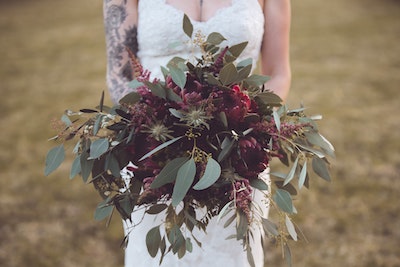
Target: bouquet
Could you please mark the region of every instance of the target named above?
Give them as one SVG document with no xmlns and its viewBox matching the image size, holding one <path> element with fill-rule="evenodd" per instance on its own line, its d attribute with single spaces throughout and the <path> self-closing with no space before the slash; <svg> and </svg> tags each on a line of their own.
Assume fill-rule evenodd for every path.
<svg viewBox="0 0 400 267">
<path fill-rule="evenodd" d="M 235 238 L 242 241 L 244 250 L 251 251 L 250 241 L 253 225 L 260 227 L 267 235 L 281 243 L 285 256 L 290 257 L 289 240 L 298 240 L 297 229 L 290 217 L 297 212 L 292 199 L 297 190 L 308 184 L 310 169 L 325 180 L 330 180 L 328 156 L 334 156 L 333 146 L 319 133 L 314 117 L 308 117 L 303 107 L 292 110 L 283 105 L 281 99 L 263 86 L 269 77 L 251 74 L 252 66 L 250 60 L 235 62 L 248 43 L 240 43 L 227 48 L 218 46 L 226 39 L 220 34 L 215 32 L 205 37 L 198 33 L 193 37 L 193 26 L 185 15 L 183 25 L 184 31 L 203 54 L 193 63 L 181 58 L 174 58 L 162 69 L 164 80 L 150 79 L 150 75 L 132 55 L 132 61 L 135 79 L 131 82 L 132 92 L 123 97 L 118 105 L 111 107 L 104 105 L 104 93 L 98 106 L 93 109 L 82 109 L 78 112 L 67 111 L 61 118 L 62 129 L 54 139 L 59 143 L 47 153 L 45 175 L 52 173 L 65 160 L 65 146 L 73 142 L 72 149 L 75 156 L 71 167 L 70 178 L 80 175 L 85 183 L 92 183 L 103 199 L 96 209 L 95 218 L 100 220 L 109 217 L 115 209 L 124 220 L 130 220 L 131 214 L 139 207 L 145 210 L 145 216 L 164 215 L 164 223 L 153 227 L 147 234 L 146 243 L 150 255 L 154 257 L 160 250 L 162 259 L 166 253 L 174 253 L 180 258 L 193 249 L 192 240 L 201 245 L 191 231 L 196 228 L 206 231 L 209 220 L 214 217 L 227 219 L 225 225 L 236 224 Z M 278 215 L 277 223 L 262 216 L 259 205 L 253 199 L 254 190 L 262 191 L 268 204 Z M 273 157 L 288 167 L 288 173 L 271 173 L 272 185 L 268 184 L 260 175 L 268 168 Z M 190 238 L 183 235 L 183 227 L 193 234 Z M 199 216 L 198 209 L 206 210 L 205 214 Z M 251 253 L 248 253 L 251 264 Z"/>
</svg>

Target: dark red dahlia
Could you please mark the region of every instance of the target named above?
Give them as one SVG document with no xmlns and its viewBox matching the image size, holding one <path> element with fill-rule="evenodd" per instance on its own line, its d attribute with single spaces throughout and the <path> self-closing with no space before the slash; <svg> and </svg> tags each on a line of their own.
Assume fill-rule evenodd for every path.
<svg viewBox="0 0 400 267">
<path fill-rule="evenodd" d="M 233 166 L 238 174 L 243 177 L 250 179 L 257 178 L 259 173 L 265 170 L 268 165 L 269 161 L 269 157 L 267 153 L 261 145 L 254 137 L 249 136 L 245 136 L 239 140 L 238 145 L 238 154 L 234 156 Z"/>
</svg>

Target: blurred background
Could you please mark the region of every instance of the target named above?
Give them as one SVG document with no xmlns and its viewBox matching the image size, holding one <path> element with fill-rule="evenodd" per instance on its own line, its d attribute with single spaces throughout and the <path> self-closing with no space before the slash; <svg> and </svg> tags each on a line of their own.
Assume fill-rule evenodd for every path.
<svg viewBox="0 0 400 267">
<path fill-rule="evenodd" d="M 336 147 L 337 157 L 332 163 L 332 183 L 316 179 L 311 184 L 311 190 L 303 189 L 294 202 L 300 214 L 295 218 L 308 240 L 291 244 L 294 266 L 305 267 L 338 266 L 367 267 L 389 267 L 400 266 L 400 207 L 399 203 L 400 177 L 400 103 L 399 99 L 400 71 L 400 0 L 339 0 L 333 1 L 304 0 L 292 1 L 293 9 L 291 48 L 293 75 L 292 91 L 288 103 L 294 109 L 302 102 L 308 109 L 308 114 L 322 114 L 324 118 L 319 124 L 322 132 Z M 123 235 L 121 224 L 116 215 L 108 229 L 103 222 L 94 221 L 93 212 L 100 199 L 91 186 L 83 184 L 80 178 L 70 181 L 68 163 L 48 178 L 43 175 L 45 154 L 54 145 L 46 140 L 55 134 L 50 125 L 52 120 L 60 117 L 64 109 L 90 108 L 96 106 L 105 87 L 105 51 L 102 16 L 102 0 L 73 0 L 65 1 L 43 0 L 0 1 L 0 253 L 0 266 L 16 267 L 25 266 L 53 267 L 100 266 L 123 267 L 123 250 L 119 248 Z M 268 243 L 267 266 L 285 266 L 278 248 Z"/>
</svg>

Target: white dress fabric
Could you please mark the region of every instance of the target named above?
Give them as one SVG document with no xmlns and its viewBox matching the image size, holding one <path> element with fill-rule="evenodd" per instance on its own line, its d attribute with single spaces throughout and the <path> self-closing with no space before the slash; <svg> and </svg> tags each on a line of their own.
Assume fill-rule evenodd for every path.
<svg viewBox="0 0 400 267">
<path fill-rule="evenodd" d="M 159 266 L 160 252 L 156 258 L 152 258 L 148 253 L 145 243 L 146 234 L 153 227 L 161 224 L 165 214 L 143 217 L 143 212 L 139 210 L 132 213 L 132 223 L 124 222 L 125 233 L 129 233 L 129 241 L 125 253 L 125 267 L 132 267 L 228 267 L 245 267 L 249 266 L 246 253 L 240 241 L 226 238 L 236 233 L 235 224 L 231 224 L 228 228 L 223 228 L 224 220 L 217 222 L 216 216 L 211 220 L 207 228 L 207 234 L 201 231 L 194 230 L 195 237 L 203 244 L 199 248 L 193 240 L 193 251 L 180 259 L 171 252 L 166 255 L 161 265 Z M 165 66 L 171 58 L 177 56 L 187 59 L 194 58 L 193 47 L 183 45 L 173 46 L 178 42 L 185 43 L 189 38 L 183 33 L 182 24 L 183 12 L 167 3 L 166 0 L 140 0 L 138 10 L 139 14 L 138 25 L 138 40 L 139 48 L 138 57 L 144 68 L 150 71 L 153 78 L 162 78 L 160 66 Z M 202 22 L 192 20 L 195 32 L 200 31 L 204 36 L 212 32 L 219 32 L 228 40 L 220 45 L 233 45 L 246 41 L 250 42 L 243 52 L 239 60 L 251 58 L 255 67 L 260 51 L 264 26 L 264 18 L 262 10 L 257 0 L 232 0 L 232 4 L 219 10 L 209 20 Z M 263 251 L 259 226 L 254 226 L 255 232 L 252 249 L 256 267 L 264 266 Z M 268 205 L 261 200 L 262 193 L 255 191 L 255 197 L 266 217 L 268 213 Z M 270 181 L 266 170 L 262 175 L 263 179 Z"/>
</svg>

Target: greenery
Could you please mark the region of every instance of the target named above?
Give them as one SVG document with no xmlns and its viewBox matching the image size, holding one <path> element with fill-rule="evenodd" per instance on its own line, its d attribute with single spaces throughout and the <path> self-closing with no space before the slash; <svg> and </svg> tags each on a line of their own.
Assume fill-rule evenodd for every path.
<svg viewBox="0 0 400 267">
<path fill-rule="evenodd" d="M 311 183 L 312 190 L 302 192 L 300 201 L 295 203 L 300 214 L 306 214 L 295 219 L 301 227 L 309 242 L 300 241 L 292 245 L 292 257 L 297 266 L 311 267 L 316 266 L 398 266 L 400 251 L 399 207 L 398 200 L 400 161 L 399 119 L 397 113 L 400 107 L 398 96 L 400 57 L 398 14 L 400 10 L 399 2 L 392 0 L 375 1 L 371 0 L 333 1 L 304 0 L 293 2 L 292 53 L 293 83 L 288 106 L 296 106 L 300 100 L 313 112 L 324 114 L 324 119 L 320 126 L 327 138 L 335 144 L 338 159 L 334 164 L 331 186 L 327 187 L 323 180 Z M 106 230 L 104 223 L 93 221 L 93 210 L 98 201 L 98 195 L 89 187 L 82 187 L 79 180 L 68 181 L 69 169 L 65 168 L 50 177 L 43 177 L 43 166 L 46 153 L 50 149 L 45 140 L 54 133 L 48 125 L 60 108 L 68 106 L 73 109 L 91 105 L 99 93 L 105 89 L 105 55 L 101 1 L 90 0 L 82 1 L 73 0 L 60 3 L 48 0 L 21 1 L 0 1 L 1 61 L 0 65 L 1 111 L 2 132 L 0 142 L 0 266 L 123 266 L 123 251 L 119 247 L 123 226 L 116 220 Z M 285 266 L 280 253 L 271 251 L 267 256 L 268 266 Z"/>
</svg>

